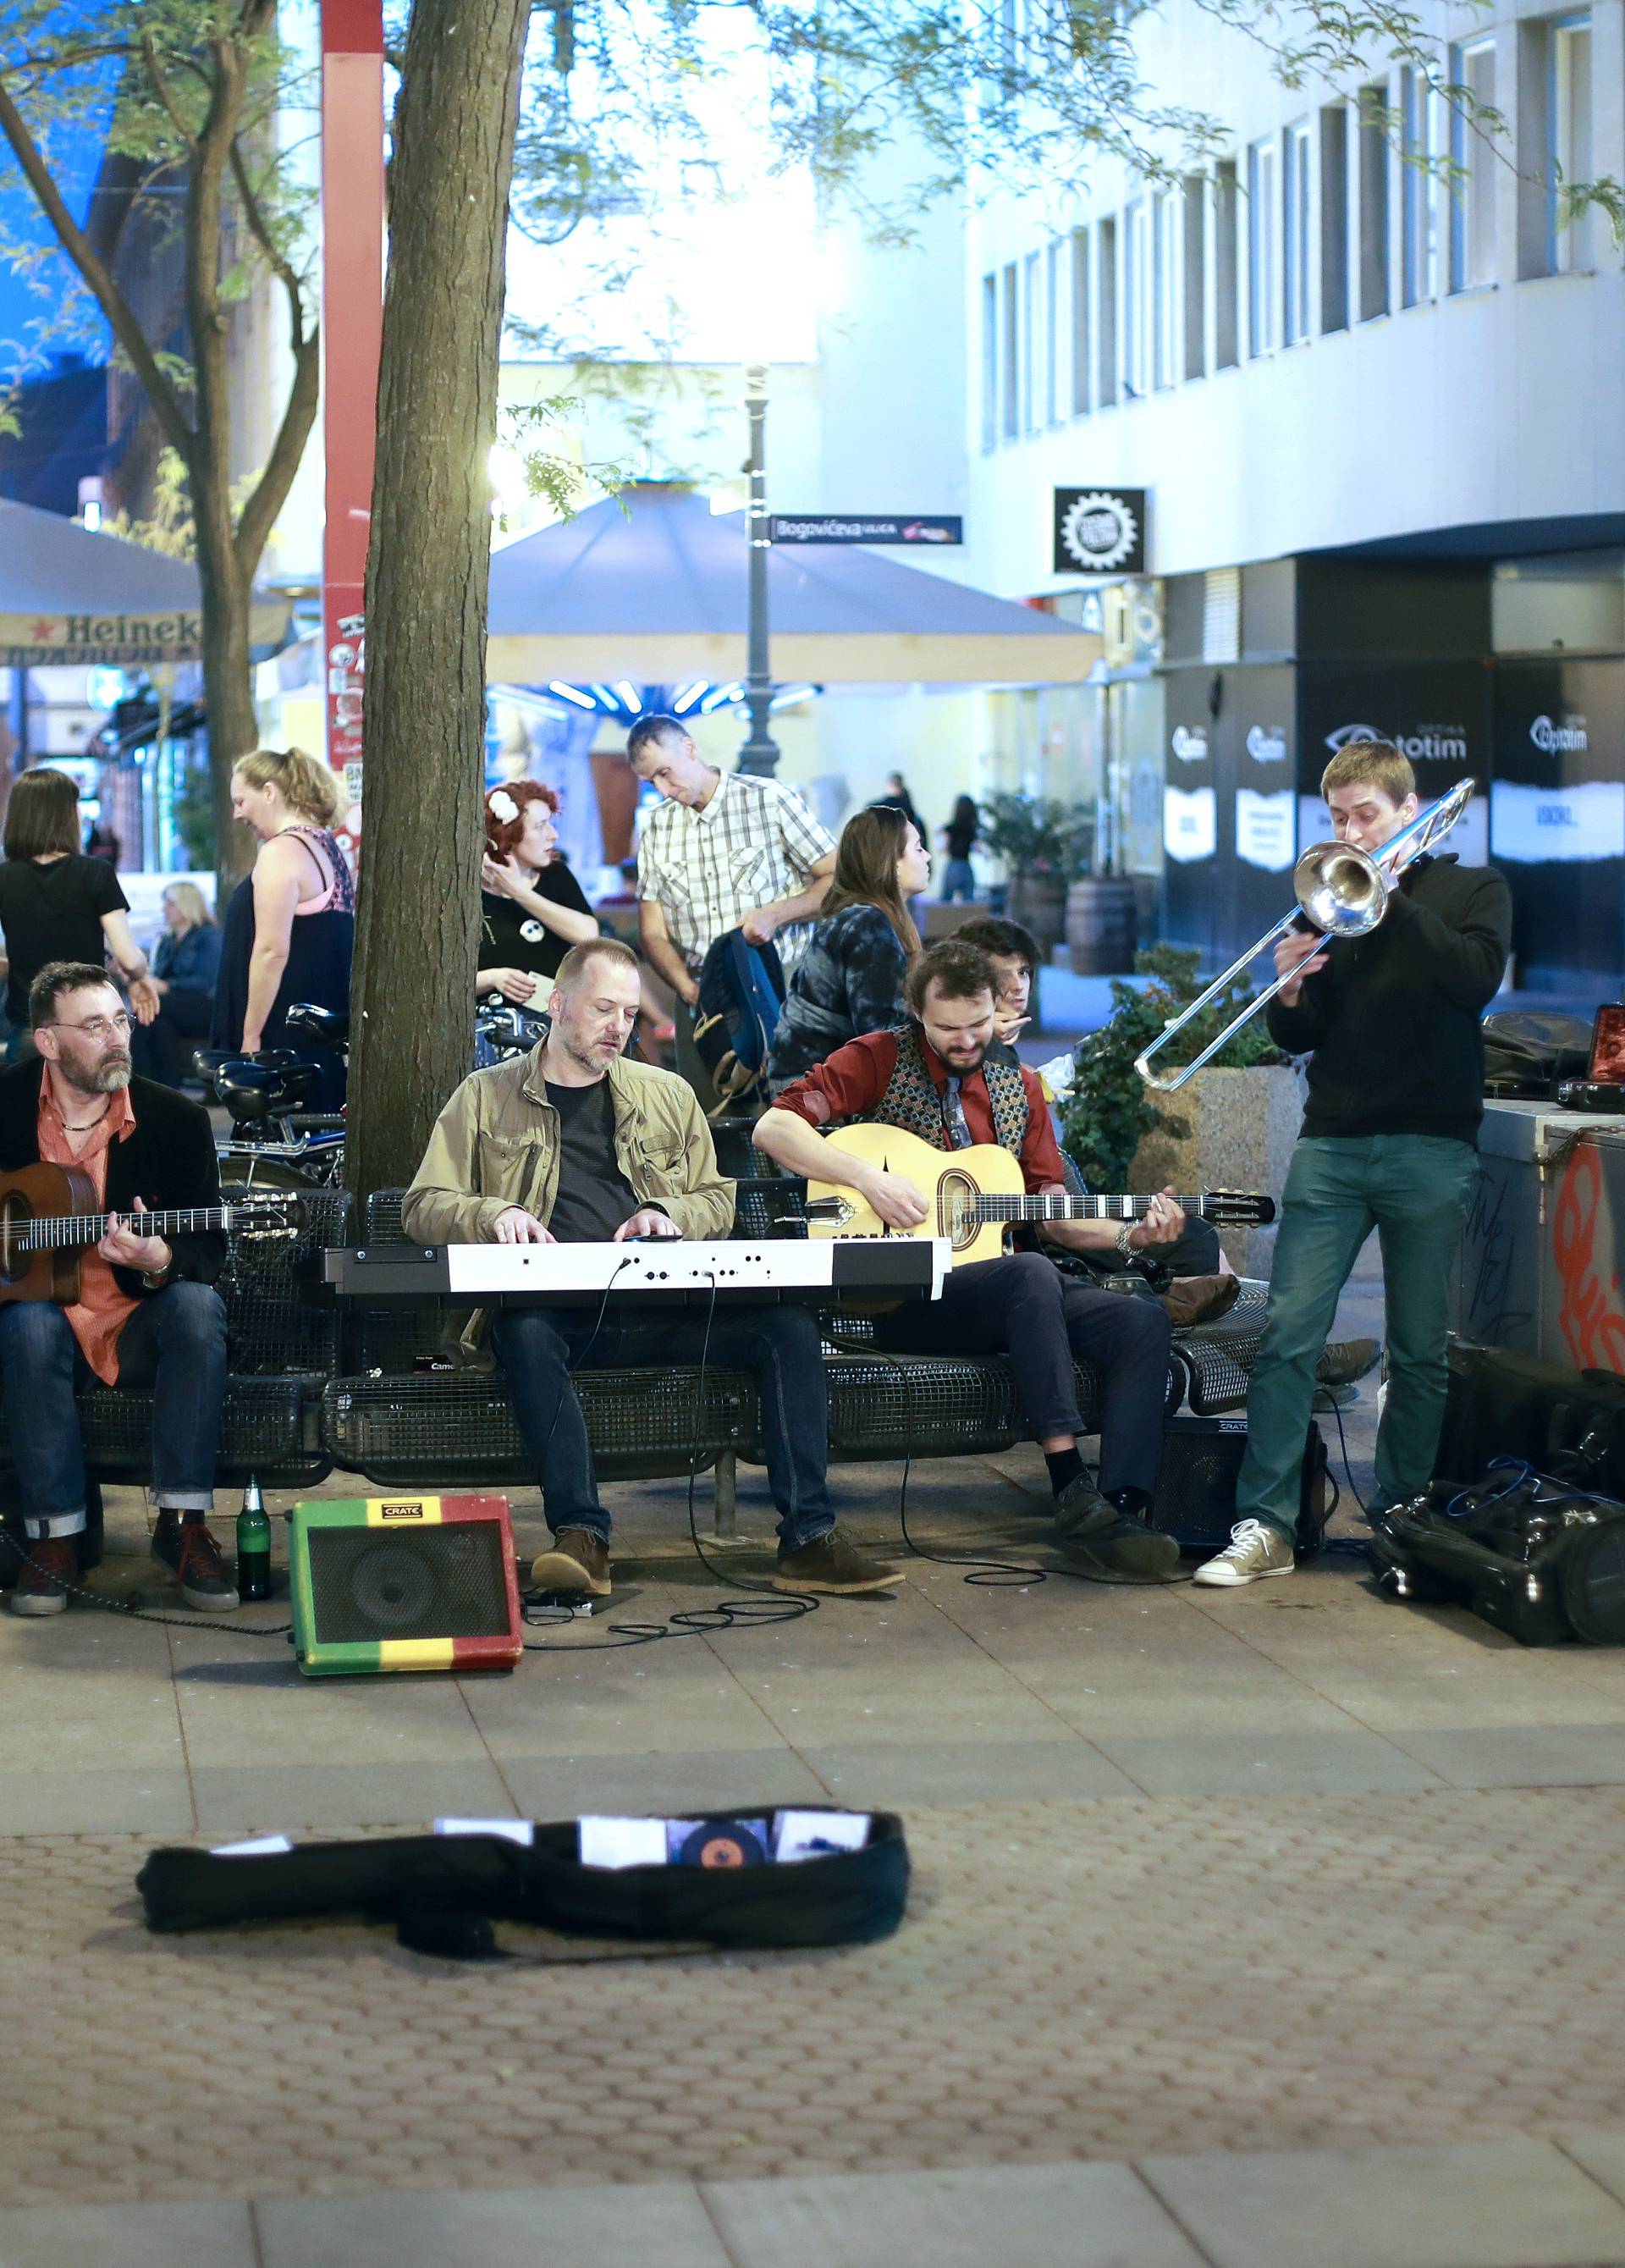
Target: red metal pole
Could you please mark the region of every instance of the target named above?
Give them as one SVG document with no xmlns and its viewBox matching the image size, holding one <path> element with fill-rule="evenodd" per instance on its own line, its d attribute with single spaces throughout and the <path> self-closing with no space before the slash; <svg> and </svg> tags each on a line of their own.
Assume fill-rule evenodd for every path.
<svg viewBox="0 0 1625 2268">
<path fill-rule="evenodd" d="M 325 501 L 323 618 L 327 757 L 345 775 L 346 794 L 339 839 L 353 854 L 360 825 L 365 576 L 374 456 L 384 274 L 385 209 L 382 0 L 321 0 L 321 182 Z"/>
</svg>

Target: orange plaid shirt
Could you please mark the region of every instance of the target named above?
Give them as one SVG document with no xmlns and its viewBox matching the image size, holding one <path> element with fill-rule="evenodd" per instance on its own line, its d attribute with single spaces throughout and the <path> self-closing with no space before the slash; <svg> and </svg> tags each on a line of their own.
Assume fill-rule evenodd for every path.
<svg viewBox="0 0 1625 2268">
<path fill-rule="evenodd" d="M 118 1372 L 118 1338 L 138 1301 L 118 1287 L 112 1267 L 92 1245 L 79 1254 L 80 1297 L 63 1310 L 89 1367 L 107 1385 L 116 1384 Z M 84 1150 L 77 1152 L 70 1145 L 63 1119 L 53 1098 L 48 1077 L 41 1078 L 38 1122 L 39 1156 L 42 1161 L 76 1167 L 88 1175 L 93 1183 L 99 1211 L 106 1206 L 107 1156 L 113 1140 L 127 1140 L 135 1130 L 136 1118 L 128 1086 L 113 1094 L 107 1115 L 96 1124 Z"/>
</svg>

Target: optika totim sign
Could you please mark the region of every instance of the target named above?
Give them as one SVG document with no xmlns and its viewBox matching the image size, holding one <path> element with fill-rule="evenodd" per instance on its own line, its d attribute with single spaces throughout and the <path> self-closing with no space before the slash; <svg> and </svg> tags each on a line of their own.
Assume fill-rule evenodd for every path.
<svg viewBox="0 0 1625 2268">
<path fill-rule="evenodd" d="M 1457 725 L 1423 726 L 1412 733 L 1389 733 L 1363 721 L 1339 725 L 1325 736 L 1325 746 L 1335 755 L 1349 746 L 1378 741 L 1386 742 L 1412 762 L 1449 762 L 1466 764 L 1469 758 L 1467 727 Z"/>
<path fill-rule="evenodd" d="M 1531 723 L 1529 737 L 1534 746 L 1546 754 L 1585 752 L 1588 747 L 1587 720 L 1584 715 L 1568 714 L 1559 722 L 1542 713 Z"/>
</svg>

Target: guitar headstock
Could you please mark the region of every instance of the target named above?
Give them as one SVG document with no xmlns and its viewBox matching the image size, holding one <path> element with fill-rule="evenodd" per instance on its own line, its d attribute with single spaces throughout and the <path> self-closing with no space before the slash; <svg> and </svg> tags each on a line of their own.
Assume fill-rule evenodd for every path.
<svg viewBox="0 0 1625 2268">
<path fill-rule="evenodd" d="M 1214 1189 L 1202 1192 L 1200 1209 L 1202 1219 L 1217 1225 L 1268 1226 L 1275 1220 L 1277 1208 L 1275 1200 L 1267 1195 L 1225 1189 Z"/>
<path fill-rule="evenodd" d="M 227 1197 L 231 1233 L 234 1237 L 258 1244 L 285 1244 L 297 1241 L 305 1230 L 308 1216 L 304 1199 L 294 1192 L 250 1190 Z"/>
</svg>

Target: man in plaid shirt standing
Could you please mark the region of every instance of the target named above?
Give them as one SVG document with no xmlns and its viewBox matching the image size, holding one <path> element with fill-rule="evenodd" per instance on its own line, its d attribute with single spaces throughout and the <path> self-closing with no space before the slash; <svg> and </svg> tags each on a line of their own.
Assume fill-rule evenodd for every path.
<svg viewBox="0 0 1625 2268">
<path fill-rule="evenodd" d="M 638 860 L 640 938 L 645 957 L 679 997 L 679 1065 L 705 1099 L 710 1081 L 688 1042 L 700 966 L 716 938 L 739 927 L 752 944 L 774 941 L 787 980 L 807 944 L 835 863 L 835 843 L 793 792 L 771 778 L 722 771 L 704 762 L 682 724 L 668 715 L 640 718 L 629 737 L 628 757 L 637 777 L 653 785 L 664 801 L 643 823 Z"/>
</svg>

